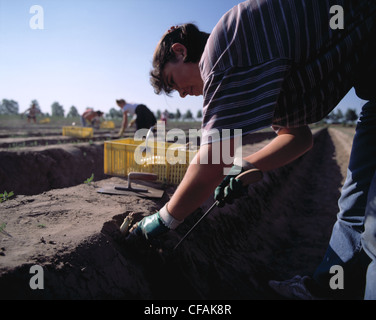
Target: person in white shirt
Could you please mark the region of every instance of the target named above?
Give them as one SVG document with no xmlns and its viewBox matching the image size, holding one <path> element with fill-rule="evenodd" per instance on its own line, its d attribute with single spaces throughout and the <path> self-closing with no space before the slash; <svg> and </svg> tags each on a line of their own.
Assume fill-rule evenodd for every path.
<svg viewBox="0 0 376 320">
<path fill-rule="evenodd" d="M 156 119 L 153 113 L 145 105 L 141 104 L 135 104 L 127 103 L 124 99 L 116 100 L 117 105 L 122 109 L 123 115 L 123 119 L 121 127 L 118 135 L 120 138 L 123 134 L 127 127 L 132 127 L 135 123 L 136 127 L 136 130 L 142 129 L 144 128 L 149 129 L 156 124 Z M 128 126 L 128 115 L 133 116 Z"/>
</svg>

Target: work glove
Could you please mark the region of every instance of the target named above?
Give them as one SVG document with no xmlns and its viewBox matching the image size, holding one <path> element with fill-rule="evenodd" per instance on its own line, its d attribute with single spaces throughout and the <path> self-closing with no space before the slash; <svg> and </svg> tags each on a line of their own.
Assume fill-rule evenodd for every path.
<svg viewBox="0 0 376 320">
<path fill-rule="evenodd" d="M 124 128 L 121 128 L 118 134 L 118 137 L 122 137 L 124 132 Z"/>
<path fill-rule="evenodd" d="M 218 207 L 223 207 L 227 203 L 232 204 L 235 199 L 240 197 L 245 194 L 248 188 L 243 186 L 242 182 L 235 177 L 242 173 L 255 167 L 251 164 L 243 160 L 236 159 L 233 166 L 230 170 L 228 174 L 223 180 L 220 185 L 216 188 L 214 194 L 214 198 L 218 203 Z"/>
<path fill-rule="evenodd" d="M 144 237 L 147 240 L 151 240 L 162 235 L 166 233 L 172 229 L 176 229 L 183 221 L 179 221 L 170 215 L 167 209 L 167 203 L 161 210 L 154 214 L 146 217 L 141 220 L 141 221 L 137 223 L 133 230 L 131 231 L 131 235 L 135 235 L 140 237 Z"/>
</svg>

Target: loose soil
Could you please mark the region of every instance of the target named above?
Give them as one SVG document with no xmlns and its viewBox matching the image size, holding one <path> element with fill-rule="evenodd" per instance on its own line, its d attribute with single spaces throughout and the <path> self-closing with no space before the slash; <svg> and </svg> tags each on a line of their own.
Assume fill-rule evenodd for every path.
<svg viewBox="0 0 376 320">
<path fill-rule="evenodd" d="M 175 190 L 175 186 L 166 186 L 163 198 L 157 200 L 143 199 L 133 196 L 106 195 L 97 193 L 98 188 L 108 185 L 127 183 L 123 178 L 103 176 L 103 142 L 82 143 L 73 145 L 28 147 L 15 150 L 1 149 L 0 154 L 0 190 L 14 191 L 17 196 L 0 204 L 0 223 L 3 227 L 0 233 L 0 298 L 5 299 L 236 299 L 279 299 L 266 285 L 269 279 L 287 279 L 297 274 L 310 275 L 323 258 L 337 213 L 337 203 L 349 158 L 353 129 L 315 129 L 315 144 L 312 150 L 286 167 L 267 173 L 262 181 L 250 187 L 246 196 L 223 208 L 216 208 L 197 228 L 175 252 L 171 250 L 183 235 L 188 231 L 213 202 L 211 197 L 177 229 L 162 237 L 160 242 L 151 244 L 127 242 L 118 230 L 126 216 L 133 213 L 138 220 L 157 211 L 167 202 Z M 243 152 L 255 152 L 264 146 L 273 137 L 269 134 L 248 136 L 243 142 Z M 30 268 L 34 265 L 41 265 L 44 271 L 44 290 L 30 289 Z M 83 183 L 93 172 L 96 178 L 90 185 Z M 156 188 L 162 185 L 152 184 Z"/>
</svg>

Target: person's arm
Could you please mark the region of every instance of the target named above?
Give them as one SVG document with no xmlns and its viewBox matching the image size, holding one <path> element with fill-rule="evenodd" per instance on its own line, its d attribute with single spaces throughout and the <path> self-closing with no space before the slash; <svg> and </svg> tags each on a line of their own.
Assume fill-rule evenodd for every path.
<svg viewBox="0 0 376 320">
<path fill-rule="evenodd" d="M 170 230 L 166 225 L 170 225 L 171 219 L 175 227 L 205 202 L 224 178 L 224 164 L 201 164 L 200 160 L 209 154 L 209 159 L 208 163 L 211 163 L 211 157 L 214 146 L 210 144 L 201 147 L 194 160 L 189 166 L 185 175 L 178 188 L 171 198 L 167 205 L 154 215 L 144 218 L 135 230 L 135 234 L 143 234 L 147 239 L 149 235 L 159 234 Z M 283 128 L 278 132 L 278 136 L 274 139 L 266 146 L 257 152 L 251 155 L 242 158 L 249 162 L 262 171 L 272 170 L 283 166 L 299 157 L 309 150 L 312 146 L 312 135 L 309 127 L 302 127 L 291 129 Z M 155 229 L 164 229 L 159 233 Z M 158 215 L 158 219 L 155 219 L 155 215 Z M 167 219 L 170 223 L 164 223 Z"/>
<path fill-rule="evenodd" d="M 141 236 L 149 240 L 167 232 L 171 229 L 175 229 L 178 225 L 182 223 L 184 219 L 192 213 L 210 196 L 217 185 L 223 178 L 223 164 L 210 164 L 213 147 L 213 144 L 202 146 L 195 157 L 190 164 L 179 186 L 169 202 L 155 214 L 146 217 L 136 224 L 131 231 L 131 236 Z M 208 159 L 208 161 L 202 162 L 203 158 Z"/>
<path fill-rule="evenodd" d="M 131 127 L 135 124 L 136 120 L 136 116 L 134 116 L 130 122 L 129 125 L 129 129 Z"/>
<path fill-rule="evenodd" d="M 124 111 L 123 114 L 123 118 L 121 127 L 119 132 L 119 136 L 122 136 L 124 132 L 127 127 L 128 119 L 128 115 L 127 111 Z"/>
<path fill-rule="evenodd" d="M 265 172 L 279 168 L 289 163 L 298 158 L 312 148 L 313 144 L 312 134 L 310 128 L 307 126 L 296 128 L 283 128 L 278 132 L 278 136 L 262 149 L 251 155 L 244 157 L 245 160 L 251 163 L 260 170 Z"/>
<path fill-rule="evenodd" d="M 184 178 L 168 204 L 168 211 L 176 220 L 183 220 L 192 212 L 200 206 L 213 192 L 216 187 L 224 179 L 223 172 L 224 164 L 216 165 L 201 165 L 190 165 Z M 264 172 L 272 170 L 283 166 L 291 162 L 299 157 L 312 148 L 312 135 L 309 128 L 307 126 L 294 129 L 283 128 L 278 132 L 278 136 L 274 139 L 266 146 L 254 154 L 247 156 L 243 156 L 243 159 L 252 164 L 257 168 Z M 198 162 L 201 155 L 205 153 L 212 154 L 212 145 L 207 145 L 200 149 L 198 156 Z"/>
<path fill-rule="evenodd" d="M 189 166 L 185 175 L 179 186 L 171 198 L 167 206 L 169 213 L 176 219 L 182 221 L 193 212 L 202 205 L 203 202 L 210 197 L 216 187 L 224 178 L 224 168 L 227 166 L 223 163 L 217 164 L 203 164 L 201 160 L 209 155 L 209 161 L 206 163 L 211 163 L 211 157 L 214 148 L 216 148 L 216 145 L 209 144 L 201 147 L 197 155 Z"/>
</svg>

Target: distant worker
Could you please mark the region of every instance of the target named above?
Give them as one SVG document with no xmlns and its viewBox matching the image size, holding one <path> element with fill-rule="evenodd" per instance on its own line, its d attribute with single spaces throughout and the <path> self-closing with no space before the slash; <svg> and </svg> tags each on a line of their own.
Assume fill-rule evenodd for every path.
<svg viewBox="0 0 376 320">
<path fill-rule="evenodd" d="M 143 129 L 149 129 L 155 125 L 157 121 L 152 111 L 149 110 L 145 105 L 141 104 L 132 104 L 128 103 L 123 99 L 119 99 L 121 100 L 116 100 L 117 105 L 122 109 L 123 115 L 123 119 L 121 127 L 118 136 L 121 137 L 126 129 L 127 128 L 132 126 L 136 123 L 136 130 Z M 128 126 L 128 114 L 133 116 Z"/>
<path fill-rule="evenodd" d="M 38 108 L 37 108 L 35 103 L 33 103 L 30 108 L 26 110 L 23 114 L 27 113 L 28 111 L 29 113 L 27 117 L 28 121 L 29 124 L 31 119 L 32 119 L 35 124 L 36 122 L 36 114 L 41 112 L 40 111 Z"/>
<path fill-rule="evenodd" d="M 162 120 L 165 124 L 166 126 L 167 124 L 167 120 L 169 116 L 169 114 L 167 110 L 165 110 L 161 115 L 161 122 Z"/>
<path fill-rule="evenodd" d="M 99 128 L 100 122 L 102 117 L 104 113 L 100 111 L 95 111 L 91 108 L 87 108 L 81 117 L 81 123 L 83 127 L 85 127 L 90 126 L 95 128 Z M 87 122 L 89 122 L 89 126 L 88 124 Z"/>
</svg>

